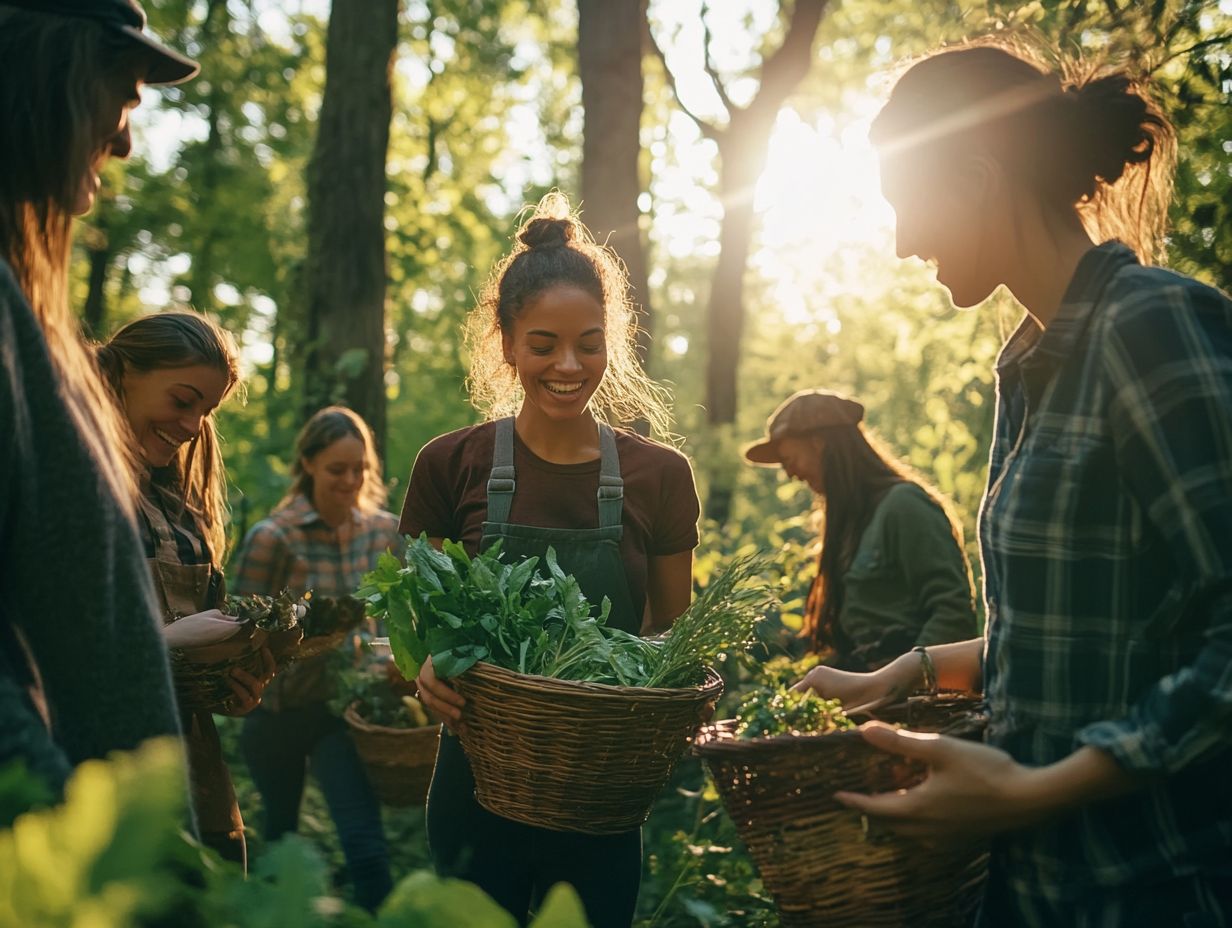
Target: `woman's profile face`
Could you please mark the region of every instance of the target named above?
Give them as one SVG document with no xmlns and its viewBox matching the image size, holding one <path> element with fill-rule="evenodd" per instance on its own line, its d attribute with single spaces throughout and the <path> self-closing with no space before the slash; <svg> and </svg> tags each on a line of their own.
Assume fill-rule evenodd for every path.
<svg viewBox="0 0 1232 928">
<path fill-rule="evenodd" d="M 549 419 L 566 419 L 582 415 L 607 370 L 607 348 L 604 307 L 593 295 L 574 286 L 561 284 L 551 287 L 527 301 L 502 338 L 505 360 L 513 365 L 525 394 L 524 409 L 528 406 Z"/>
<path fill-rule="evenodd" d="M 822 455 L 824 448 L 823 442 L 819 435 L 797 436 L 792 435 L 778 439 L 775 443 L 783 471 L 789 478 L 806 483 L 818 495 L 823 493 L 822 474 Z"/>
<path fill-rule="evenodd" d="M 74 215 L 83 215 L 91 209 L 101 184 L 100 176 L 104 165 L 111 157 L 126 159 L 131 152 L 132 142 L 129 118 L 131 111 L 139 105 L 142 82 L 136 75 L 136 69 L 125 69 L 124 73 L 115 75 L 100 92 L 98 110 L 90 130 L 98 139 L 94 152 L 79 183 L 72 211 Z"/>
<path fill-rule="evenodd" d="M 926 166 L 907 154 L 898 158 L 881 158 L 881 185 L 883 195 L 895 212 L 896 253 L 900 259 L 917 257 L 935 268 L 937 281 L 949 291 L 954 304 L 959 307 L 974 306 L 988 297 L 998 284 L 992 269 L 993 243 L 998 235 L 997 222 L 990 213 L 989 199 L 986 194 L 989 179 L 988 166 L 975 159 L 963 158 L 947 164 L 933 163 Z"/>
<path fill-rule="evenodd" d="M 192 365 L 180 367 L 125 372 L 122 381 L 123 400 L 126 416 L 143 458 L 151 467 L 163 467 L 169 465 L 181 448 L 199 435 L 204 423 L 225 397 L 230 387 L 228 373 L 207 365 Z"/>
</svg>

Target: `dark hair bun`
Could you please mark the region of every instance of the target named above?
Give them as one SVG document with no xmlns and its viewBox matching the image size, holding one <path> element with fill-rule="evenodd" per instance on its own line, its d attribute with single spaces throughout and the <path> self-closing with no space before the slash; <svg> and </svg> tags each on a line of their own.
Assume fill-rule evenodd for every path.
<svg viewBox="0 0 1232 928">
<path fill-rule="evenodd" d="M 558 218 L 538 216 L 528 221 L 518 232 L 518 240 L 528 248 L 533 249 L 565 246 L 574 241 L 577 235 L 576 223 L 570 217 Z"/>
<path fill-rule="evenodd" d="M 1070 127 L 1074 158 L 1069 159 L 1075 175 L 1072 180 L 1078 197 L 1092 196 L 1099 182 L 1113 184 L 1121 177 L 1128 165 L 1145 163 L 1150 160 L 1163 124 L 1150 105 L 1135 89 L 1131 78 L 1124 73 L 1115 73 L 1093 79 L 1065 93 L 1072 117 Z"/>
</svg>

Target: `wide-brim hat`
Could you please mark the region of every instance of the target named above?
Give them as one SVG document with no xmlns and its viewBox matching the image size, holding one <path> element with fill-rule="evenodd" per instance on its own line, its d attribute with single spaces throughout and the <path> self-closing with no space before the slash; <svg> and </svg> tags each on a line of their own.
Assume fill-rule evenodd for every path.
<svg viewBox="0 0 1232 928">
<path fill-rule="evenodd" d="M 201 69 L 198 63 L 163 44 L 145 30 L 146 17 L 143 9 L 136 0 L 0 0 L 0 7 L 10 7 L 38 13 L 91 20 L 126 38 L 147 53 L 148 65 L 143 79 L 146 84 L 176 84 L 196 76 Z"/>
<path fill-rule="evenodd" d="M 776 465 L 782 462 L 777 443 L 789 436 L 805 436 L 816 433 L 823 429 L 838 426 L 856 426 L 862 419 L 865 411 L 861 403 L 840 394 L 819 390 L 804 390 L 794 394 L 778 406 L 766 422 L 766 437 L 744 448 L 744 457 L 751 463 L 759 465 Z"/>
</svg>

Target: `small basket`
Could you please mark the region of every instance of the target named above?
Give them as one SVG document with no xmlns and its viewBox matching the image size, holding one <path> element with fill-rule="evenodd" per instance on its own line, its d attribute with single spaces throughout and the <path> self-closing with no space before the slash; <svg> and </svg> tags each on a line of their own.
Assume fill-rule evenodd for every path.
<svg viewBox="0 0 1232 928">
<path fill-rule="evenodd" d="M 722 693 L 722 679 L 709 668 L 703 685 L 691 688 L 631 688 L 526 675 L 481 662 L 449 682 L 467 700 L 461 742 L 474 771 L 477 801 L 486 809 L 505 818 L 553 830 L 591 834 L 618 834 L 641 826 L 677 762 Z"/>
<path fill-rule="evenodd" d="M 178 706 L 185 711 L 206 711 L 214 713 L 224 713 L 234 692 L 229 682 L 232 669 L 239 668 L 258 678 L 265 669 L 261 649 L 247 651 L 235 657 L 208 663 L 191 661 L 181 649 L 173 649 L 170 653 L 172 670 Z"/>
<path fill-rule="evenodd" d="M 376 725 L 368 722 L 359 714 L 357 704 L 351 704 L 343 714 L 354 743 L 378 798 L 387 805 L 401 807 L 423 804 L 426 800 L 433 773 L 440 734 L 440 725 L 412 728 L 398 728 Z"/>
<path fill-rule="evenodd" d="M 355 633 L 353 628 L 341 628 L 322 635 L 308 636 L 303 638 L 294 654 L 294 660 L 303 660 L 319 656 L 334 650 Z"/>
<path fill-rule="evenodd" d="M 779 910 L 781 924 L 787 928 L 955 928 L 970 924 L 985 878 L 987 852 L 983 841 L 929 846 L 891 833 L 831 798 L 836 790 L 875 793 L 913 787 L 927 774 L 922 764 L 876 750 L 854 731 L 740 740 L 734 738 L 734 723 L 724 722 L 704 730 L 696 748 L 707 764 L 722 799 Z M 978 740 L 985 725 L 975 696 L 949 694 L 938 697 L 917 697 L 877 715 L 888 721 L 911 721 L 914 730 L 937 731 Z"/>
</svg>

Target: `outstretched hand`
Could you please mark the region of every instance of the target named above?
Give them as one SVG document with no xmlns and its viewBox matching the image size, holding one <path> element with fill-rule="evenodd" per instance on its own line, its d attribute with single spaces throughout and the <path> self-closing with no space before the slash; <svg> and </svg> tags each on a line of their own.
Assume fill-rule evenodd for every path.
<svg viewBox="0 0 1232 928">
<path fill-rule="evenodd" d="M 902 730 L 879 722 L 870 722 L 860 727 L 863 738 L 878 749 L 927 763 L 930 769 L 925 781 L 913 788 L 889 793 L 867 795 L 843 791 L 835 793 L 836 800 L 882 822 L 900 834 L 922 838 L 983 837 L 1032 825 L 1048 817 L 1063 797 L 1049 795 L 1040 776 L 1043 768 L 1024 767 L 1001 749 L 946 736 Z"/>
</svg>

